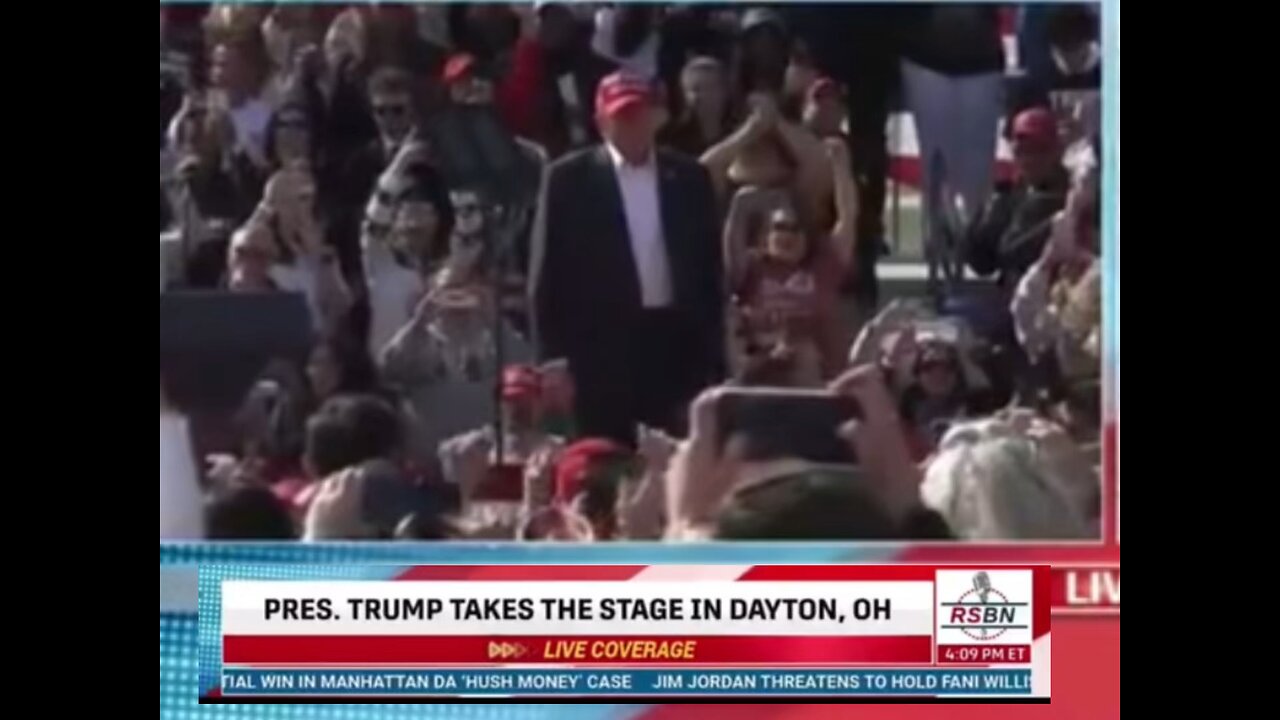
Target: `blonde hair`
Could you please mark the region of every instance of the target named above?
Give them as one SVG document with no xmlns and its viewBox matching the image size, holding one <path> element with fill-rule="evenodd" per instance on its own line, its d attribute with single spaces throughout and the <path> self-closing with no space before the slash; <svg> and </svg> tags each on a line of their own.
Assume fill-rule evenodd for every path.
<svg viewBox="0 0 1280 720">
<path fill-rule="evenodd" d="M 264 19 L 266 6 L 236 3 L 218 3 L 213 6 L 202 22 L 207 47 L 212 47 L 220 43 L 235 42 L 260 31 L 259 27 Z"/>
<path fill-rule="evenodd" d="M 920 492 L 924 504 L 943 515 L 959 538 L 974 540 L 1084 539 L 1097 536 L 1093 525 L 1099 481 L 1084 455 L 1060 427 L 1025 411 L 1016 411 L 993 418 L 957 426 L 945 435 L 938 455 L 929 463 Z"/>
</svg>

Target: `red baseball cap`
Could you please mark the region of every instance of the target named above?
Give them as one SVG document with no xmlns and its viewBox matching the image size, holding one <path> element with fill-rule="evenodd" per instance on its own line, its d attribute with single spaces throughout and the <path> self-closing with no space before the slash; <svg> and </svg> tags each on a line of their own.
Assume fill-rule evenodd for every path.
<svg viewBox="0 0 1280 720">
<path fill-rule="evenodd" d="M 505 400 L 517 400 L 536 399 L 541 393 L 541 378 L 539 372 L 533 367 L 526 365 L 507 365 L 503 371 L 501 385 L 501 397 Z"/>
<path fill-rule="evenodd" d="M 1057 122 L 1052 112 L 1045 108 L 1038 107 L 1024 110 L 1014 118 L 1012 135 L 1014 139 L 1028 140 L 1034 142 L 1047 143 L 1056 142 L 1058 135 Z"/>
<path fill-rule="evenodd" d="M 555 498 L 562 503 L 570 503 L 582 490 L 590 471 L 600 463 L 613 459 L 630 457 L 631 453 L 629 449 L 612 440 L 604 438 L 586 438 L 573 443 L 562 451 L 557 461 L 555 469 Z"/>
<path fill-rule="evenodd" d="M 612 117 L 627 107 L 640 103 L 647 104 L 652 103 L 653 91 L 652 83 L 646 78 L 619 70 L 603 78 L 597 88 L 595 102 L 597 116 Z"/>
<path fill-rule="evenodd" d="M 442 74 L 443 81 L 447 84 L 451 84 L 472 72 L 476 63 L 476 57 L 468 53 L 458 53 L 449 58 L 444 67 Z"/>
</svg>

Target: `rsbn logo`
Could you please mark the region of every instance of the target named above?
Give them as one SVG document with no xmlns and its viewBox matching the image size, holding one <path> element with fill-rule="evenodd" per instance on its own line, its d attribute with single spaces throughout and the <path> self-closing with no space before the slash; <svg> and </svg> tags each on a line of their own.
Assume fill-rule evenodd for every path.
<svg viewBox="0 0 1280 720">
<path fill-rule="evenodd" d="M 989 575 L 985 572 L 978 572 L 973 577 L 973 587 L 962 594 L 956 602 L 941 603 L 946 609 L 944 629 L 958 629 L 973 640 L 990 641 L 998 638 L 1010 629 L 1024 629 L 1029 626 L 1024 622 L 1018 622 L 1019 610 L 1029 607 L 1027 602 L 1012 602 L 998 589 L 992 585 Z"/>
</svg>

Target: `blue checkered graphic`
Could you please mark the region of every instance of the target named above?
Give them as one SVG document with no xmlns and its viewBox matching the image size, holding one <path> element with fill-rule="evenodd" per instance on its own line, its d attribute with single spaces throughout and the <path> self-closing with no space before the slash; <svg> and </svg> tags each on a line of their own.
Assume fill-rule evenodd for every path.
<svg viewBox="0 0 1280 720">
<path fill-rule="evenodd" d="M 288 581 L 321 580 L 379 580 L 392 578 L 401 567 L 393 565 L 261 565 L 255 566 L 201 565 L 199 571 L 197 606 L 199 620 L 197 641 L 200 687 L 207 690 L 218 686 L 222 657 L 220 617 L 221 607 L 221 583 L 225 580 L 265 580 Z"/>
<path fill-rule="evenodd" d="M 644 706 L 612 705 L 552 705 L 442 704 L 424 705 L 402 704 L 330 705 L 198 705 L 197 637 L 199 633 L 197 615 L 190 613 L 167 613 L 160 616 L 160 720 L 207 720 L 216 719 L 293 720 L 421 720 L 425 718 L 444 720 L 623 720 L 637 716 Z M 200 617 L 205 617 L 203 597 Z"/>
</svg>

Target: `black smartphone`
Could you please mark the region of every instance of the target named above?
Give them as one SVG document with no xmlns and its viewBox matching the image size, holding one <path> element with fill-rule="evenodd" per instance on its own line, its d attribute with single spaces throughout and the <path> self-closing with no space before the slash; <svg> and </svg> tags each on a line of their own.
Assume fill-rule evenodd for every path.
<svg viewBox="0 0 1280 720">
<path fill-rule="evenodd" d="M 822 464 L 857 465 L 857 460 L 852 446 L 836 433 L 842 424 L 861 415 L 857 401 L 853 398 L 824 391 L 774 388 L 730 388 L 721 395 L 716 404 L 718 442 L 722 445 L 735 436 L 743 439 L 746 460 L 769 460 L 783 458 L 796 458 Z"/>
</svg>

